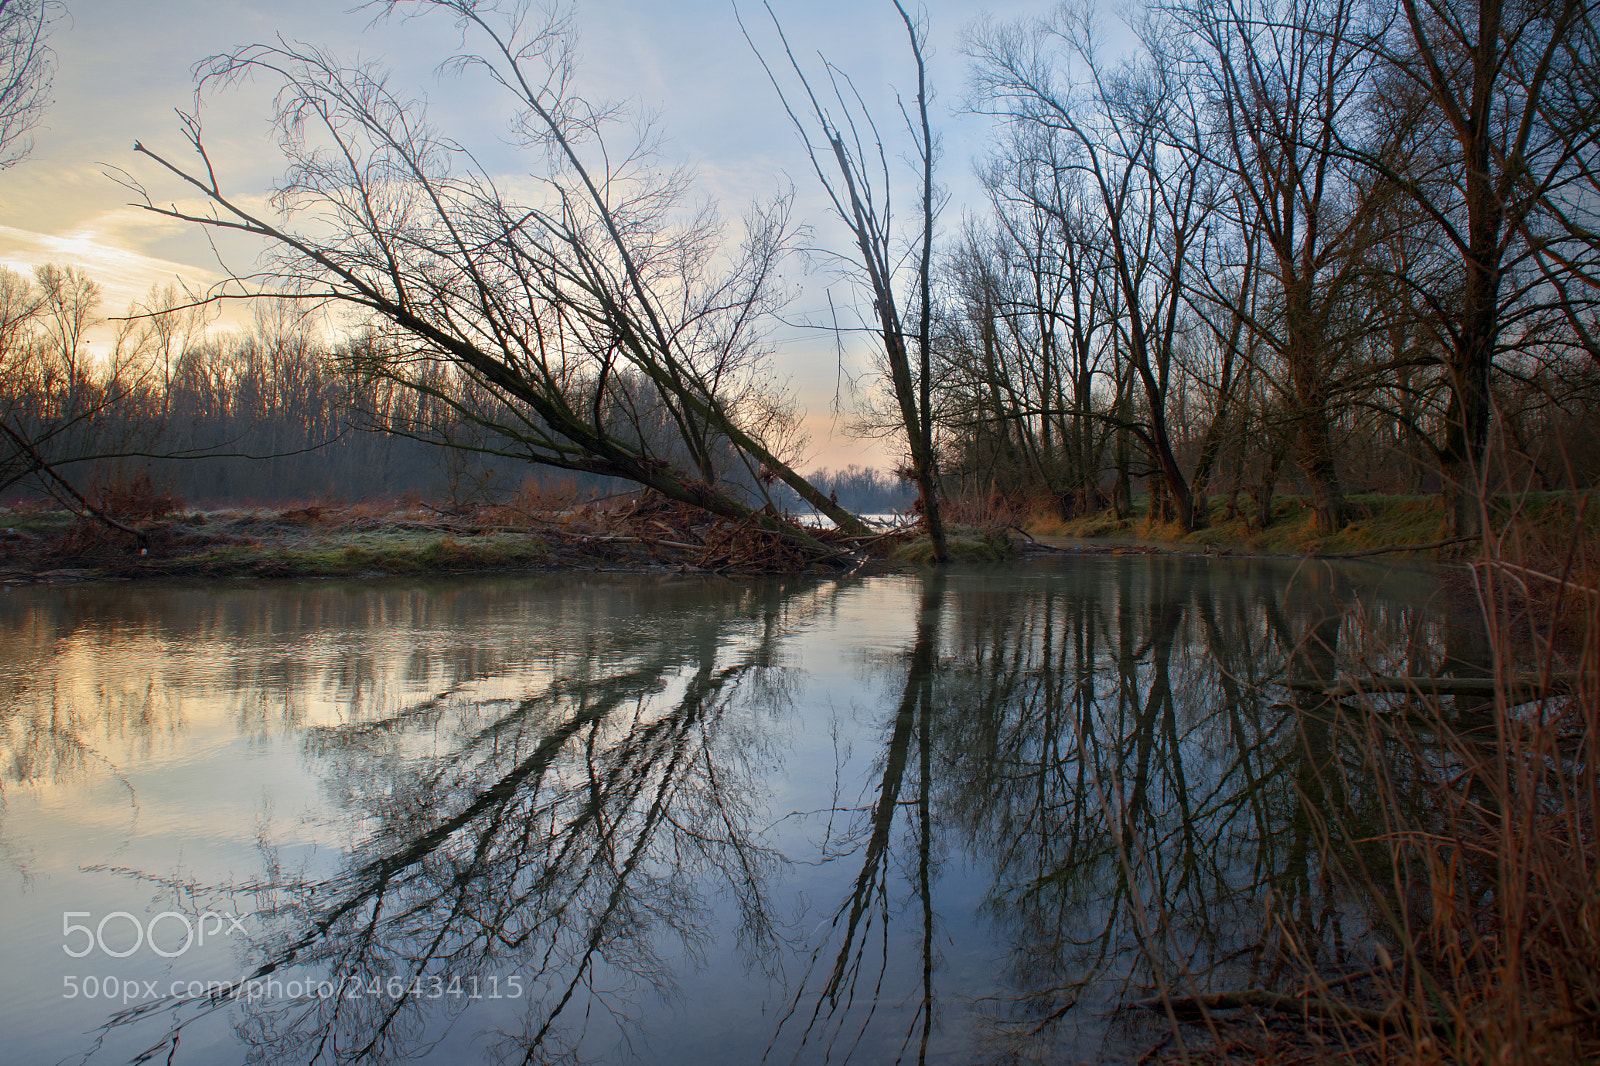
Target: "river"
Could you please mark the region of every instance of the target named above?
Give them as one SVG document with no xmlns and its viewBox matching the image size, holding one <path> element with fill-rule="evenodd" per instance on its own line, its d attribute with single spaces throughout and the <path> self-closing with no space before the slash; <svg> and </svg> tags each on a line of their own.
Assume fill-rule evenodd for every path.
<svg viewBox="0 0 1600 1066">
<path fill-rule="evenodd" d="M 1162 1035 L 1163 1018 L 1125 1005 L 1159 990 L 1273 986 L 1303 957 L 1336 969 L 1362 964 L 1370 947 L 1371 902 L 1342 888 L 1332 869 L 1382 828 L 1384 794 L 1372 786 L 1360 733 L 1330 720 L 1318 695 L 1280 684 L 1359 668 L 1404 675 L 1472 672 L 1483 644 L 1429 571 L 1279 560 L 1084 554 L 991 568 L 832 580 L 578 573 L 395 581 L 12 587 L 0 595 L 0 944 L 0 1024 L 7 1062 L 185 1062 L 430 1061 L 855 1062 L 1134 1061 Z"/>
</svg>

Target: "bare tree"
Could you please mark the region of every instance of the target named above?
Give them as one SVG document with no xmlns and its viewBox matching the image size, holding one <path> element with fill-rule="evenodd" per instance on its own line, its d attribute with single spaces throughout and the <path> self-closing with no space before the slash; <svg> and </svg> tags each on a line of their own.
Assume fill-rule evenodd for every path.
<svg viewBox="0 0 1600 1066">
<path fill-rule="evenodd" d="M 141 353 L 128 343 L 129 331 L 120 329 L 111 354 L 101 367 L 90 366 L 84 334 L 99 321 L 100 287 L 79 268 L 44 265 L 35 268 L 33 281 L 0 268 L 0 414 L 0 489 L 27 483 L 56 498 L 69 509 L 143 542 L 144 536 L 96 504 L 83 486 L 82 472 L 110 460 L 141 452 L 147 427 L 126 416 L 130 400 L 136 400 L 143 378 Z"/>
<path fill-rule="evenodd" d="M 1394 75 L 1383 88 L 1383 112 L 1391 136 L 1383 152 L 1348 145 L 1352 154 L 1412 197 L 1456 264 L 1457 286 L 1413 288 L 1430 312 L 1449 379 L 1450 409 L 1442 455 L 1454 498 L 1453 517 L 1459 535 L 1479 531 L 1492 417 L 1491 376 L 1508 325 L 1527 314 L 1515 306 L 1538 298 L 1518 274 L 1542 272 L 1559 296 L 1597 284 L 1593 271 L 1575 271 L 1562 245 L 1572 242 L 1595 248 L 1593 197 L 1600 184 L 1600 105 L 1594 71 L 1600 66 L 1600 24 L 1591 0 L 1399 0 L 1397 9 L 1379 11 L 1389 28 L 1374 46 Z M 1583 326 L 1580 317 L 1563 312 L 1570 325 Z"/>
<path fill-rule="evenodd" d="M 1006 317 L 1024 393 L 1031 385 L 1036 391 L 1038 452 L 1049 490 L 1063 516 L 1095 510 L 1107 424 L 1096 409 L 1095 379 L 1115 372 L 1107 367 L 1105 337 L 1110 331 L 1109 274 L 1101 225 L 1089 205 L 1089 192 L 1074 167 L 1071 138 L 1060 130 L 1012 123 L 1001 133 L 1002 141 L 981 173 L 996 224 L 993 257 L 1016 274 Z M 1023 420 L 1024 436 L 1033 437 L 1032 422 Z"/>
<path fill-rule="evenodd" d="M 974 34 L 968 48 L 975 61 L 975 108 L 1020 125 L 1055 131 L 1073 142 L 1072 170 L 1080 177 L 1103 225 L 1118 347 L 1139 390 L 1143 409 L 1137 418 L 1126 401 L 1107 417 L 1138 438 L 1148 453 L 1153 472 L 1151 517 L 1174 521 L 1186 532 L 1196 525 L 1193 491 L 1177 457 L 1167 409 L 1182 331 L 1187 276 L 1210 209 L 1208 180 L 1202 158 L 1173 148 L 1166 136 L 1175 99 L 1169 72 L 1153 62 L 1109 70 L 1096 53 L 1095 30 L 1088 15 L 1064 6 L 1052 20 L 1010 27 L 985 25 Z M 1062 75 L 1057 48 L 1063 48 L 1081 87 Z"/>
<path fill-rule="evenodd" d="M 422 103 L 401 96 L 376 66 L 347 66 L 314 47 L 256 44 L 212 59 L 201 66 L 203 92 L 262 75 L 279 84 L 274 120 L 289 167 L 274 200 L 277 218 L 250 209 L 219 185 L 196 116 L 186 120 L 186 134 L 199 162 L 188 169 L 140 143 L 135 149 L 208 199 L 214 211 L 195 211 L 158 201 L 128 177 L 144 208 L 164 216 L 261 238 L 274 250 L 264 272 L 234 279 L 215 298 L 278 296 L 348 308 L 377 332 L 358 369 L 428 393 L 488 434 L 483 451 L 576 471 L 620 477 L 731 519 L 748 520 L 820 547 L 809 535 L 743 499 L 728 469 L 741 466 L 753 481 L 780 479 L 847 532 L 865 533 L 862 523 L 812 487 L 760 436 L 772 413 L 754 400 L 764 374 L 762 323 L 778 299 L 775 268 L 787 247 L 788 214 L 783 201 L 752 212 L 742 244 L 734 253 L 713 214 L 687 206 L 688 176 L 656 165 L 647 132 L 628 152 L 618 153 L 601 139 L 621 110 L 590 103 L 575 93 L 570 27 L 557 13 L 535 20 L 521 3 L 505 8 L 483 0 L 420 0 L 403 16 L 450 15 L 482 48 L 447 58 L 442 70 L 482 74 L 515 102 L 517 136 L 546 160 L 529 196 L 513 197 L 460 145 L 430 125 Z M 490 407 L 463 402 L 460 390 L 436 388 L 441 365 L 496 402 Z M 395 0 L 370 4 L 382 17 L 402 9 Z"/>
<path fill-rule="evenodd" d="M 761 61 L 806 149 L 816 176 L 856 245 L 857 263 L 873 303 L 874 328 L 880 339 L 899 420 L 906 433 L 912 478 L 919 487 L 920 504 L 936 560 L 943 564 L 949 557 L 939 502 L 933 402 L 932 286 L 935 203 L 934 168 L 937 151 L 929 117 L 929 91 L 924 53 L 925 29 L 912 19 L 900 0 L 892 0 L 906 30 L 917 79 L 916 97 L 910 109 L 901 104 L 916 167 L 917 221 L 907 241 L 912 251 L 901 269 L 892 206 L 893 185 L 883 138 L 849 76 L 826 63 L 827 86 L 837 112 L 831 112 L 798 62 L 770 5 L 765 5 L 805 101 L 799 114 L 764 56 Z M 807 132 L 812 127 L 821 133 L 826 146 L 814 145 Z M 746 29 L 746 37 L 760 57 L 760 51 Z"/>
<path fill-rule="evenodd" d="M 0 170 L 11 166 L 26 156 L 33 146 L 29 134 L 50 102 L 49 96 L 54 70 L 54 55 L 46 42 L 51 25 L 66 10 L 57 0 L 0 0 Z"/>
<path fill-rule="evenodd" d="M 1050 380 L 1051 358 L 1046 350 L 1052 337 L 1025 308 L 1029 302 L 1024 255 L 993 232 L 967 224 L 958 244 L 944 259 L 937 335 L 939 419 L 944 430 L 944 476 L 957 478 L 966 492 L 1010 494 L 1046 488 L 1050 480 L 1048 399 L 1040 393 Z"/>
<path fill-rule="evenodd" d="M 1246 322 L 1273 357 L 1270 377 L 1292 419 L 1297 459 L 1312 489 L 1316 526 L 1327 533 L 1343 525 L 1343 502 L 1333 432 L 1339 378 L 1359 344 L 1364 316 L 1351 314 L 1354 287 L 1361 281 L 1372 216 L 1355 180 L 1363 171 L 1346 160 L 1338 131 L 1353 125 L 1371 88 L 1372 58 L 1363 47 L 1357 8 L 1350 0 L 1190 0 L 1165 8 L 1171 28 L 1152 40 L 1163 62 L 1179 70 L 1192 108 L 1177 110 L 1187 121 L 1172 134 L 1224 174 L 1234 193 L 1220 202 L 1242 234 L 1245 253 L 1260 249 L 1264 259 L 1258 266 L 1244 261 L 1227 276 L 1260 268 L 1271 285 L 1265 294 L 1254 285 L 1219 284 L 1213 271 L 1197 273 L 1202 298 L 1228 307 L 1232 317 Z"/>
</svg>

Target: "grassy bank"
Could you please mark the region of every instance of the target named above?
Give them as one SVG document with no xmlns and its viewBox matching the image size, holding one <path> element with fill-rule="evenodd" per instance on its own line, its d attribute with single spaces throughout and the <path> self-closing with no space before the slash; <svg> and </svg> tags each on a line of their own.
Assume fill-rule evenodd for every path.
<svg viewBox="0 0 1600 1066">
<path fill-rule="evenodd" d="M 1315 531 L 1309 499 L 1283 495 L 1275 501 L 1270 525 L 1248 517 L 1226 515 L 1224 501 L 1211 502 L 1203 527 L 1186 534 L 1175 525 L 1150 524 L 1147 514 L 1148 498 L 1136 499 L 1132 514 L 1122 519 L 1109 512 L 1068 520 L 1036 513 L 1021 524 L 1029 534 L 1070 538 L 1157 542 L 1179 548 L 1225 550 L 1239 553 L 1331 556 L 1392 550 L 1430 557 L 1456 557 L 1472 546 L 1453 541 L 1441 496 L 1389 496 L 1372 494 L 1348 497 L 1349 525 L 1330 535 Z M 1579 527 L 1592 534 L 1600 529 L 1600 511 L 1591 495 L 1562 492 L 1499 496 L 1490 502 L 1490 522 L 1496 536 L 1517 551 L 1525 541 L 1537 541 L 1541 555 L 1556 542 L 1568 541 Z"/>
<path fill-rule="evenodd" d="M 0 511 L 0 582 L 189 577 L 341 577 L 521 570 L 593 569 L 729 573 L 797 572 L 866 564 L 870 550 L 889 558 L 912 536 L 907 530 L 869 538 L 866 547 L 833 530 L 812 531 L 833 555 L 748 522 L 734 523 L 655 497 L 602 505 L 564 501 L 540 509 L 500 505 L 451 512 L 423 504 L 304 505 L 287 507 L 176 511 L 118 517 L 137 537 L 90 518 L 51 508 L 23 507 Z M 973 537 L 972 553 L 994 557 L 1004 545 L 1004 537 Z"/>
<path fill-rule="evenodd" d="M 438 521 L 422 515 L 305 507 L 284 509 L 243 509 L 189 513 L 143 524 L 147 542 L 142 545 L 93 526 L 67 512 L 48 510 L 12 512 L 0 518 L 0 578 L 15 582 L 28 579 L 240 576 L 275 577 L 409 574 L 537 567 L 549 561 L 553 553 L 545 539 L 527 534 Z"/>
</svg>

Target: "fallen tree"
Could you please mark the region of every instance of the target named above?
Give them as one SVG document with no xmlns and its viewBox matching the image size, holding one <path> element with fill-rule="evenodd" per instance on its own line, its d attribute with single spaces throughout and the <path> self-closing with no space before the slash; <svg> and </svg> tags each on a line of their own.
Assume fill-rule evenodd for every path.
<svg viewBox="0 0 1600 1066">
<path fill-rule="evenodd" d="M 351 310 L 373 341 L 352 348 L 351 373 L 379 376 L 432 395 L 483 435 L 469 440 L 439 434 L 440 426 L 407 426 L 414 434 L 549 466 L 621 478 L 731 520 L 751 522 L 823 554 L 837 552 L 781 516 L 763 487 L 780 480 L 848 535 L 868 536 L 868 527 L 793 470 L 783 441 L 794 420 L 772 393 L 761 322 L 778 301 L 775 267 L 788 248 L 787 202 L 779 200 L 751 211 L 738 252 L 730 253 L 720 224 L 708 211 L 687 210 L 685 175 L 655 165 L 646 134 L 624 154 L 609 152 L 602 139 L 618 111 L 592 105 L 574 91 L 570 32 L 557 15 L 533 24 L 520 4 L 506 12 L 479 0 L 415 0 L 405 17 L 448 14 L 482 47 L 447 58 L 443 69 L 486 77 L 514 99 L 521 145 L 546 161 L 520 196 L 506 191 L 465 149 L 429 125 L 423 104 L 396 94 L 384 72 L 370 65 L 348 66 L 314 47 L 256 44 L 211 59 L 201 66 L 201 94 L 265 76 L 279 85 L 273 118 L 287 166 L 267 216 L 221 187 L 196 114 L 183 121 L 197 163 L 186 166 L 141 143 L 135 149 L 205 198 L 204 210 L 156 199 L 131 174 L 123 177 L 142 208 L 165 217 L 262 239 L 271 251 L 264 272 L 231 278 L 207 299 L 280 297 Z M 398 1 L 371 5 L 392 16 Z"/>
</svg>

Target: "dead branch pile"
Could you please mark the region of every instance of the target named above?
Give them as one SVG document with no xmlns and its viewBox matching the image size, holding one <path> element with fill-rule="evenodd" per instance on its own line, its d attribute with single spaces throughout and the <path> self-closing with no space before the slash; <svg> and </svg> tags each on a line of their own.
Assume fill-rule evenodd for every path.
<svg viewBox="0 0 1600 1066">
<path fill-rule="evenodd" d="M 815 568 L 853 570 L 910 534 L 904 530 L 869 538 L 852 537 L 833 528 L 804 528 L 781 519 L 786 529 L 772 529 L 760 520 L 779 518 L 770 512 L 760 512 L 745 521 L 733 521 L 650 492 L 611 507 L 593 503 L 542 513 L 498 514 L 536 535 L 606 558 L 716 572 L 741 573 L 797 572 Z"/>
</svg>

